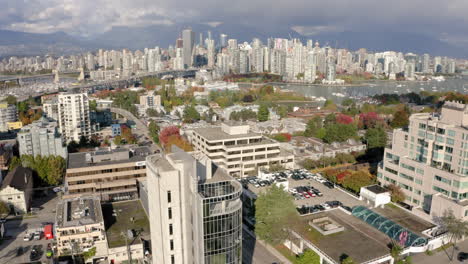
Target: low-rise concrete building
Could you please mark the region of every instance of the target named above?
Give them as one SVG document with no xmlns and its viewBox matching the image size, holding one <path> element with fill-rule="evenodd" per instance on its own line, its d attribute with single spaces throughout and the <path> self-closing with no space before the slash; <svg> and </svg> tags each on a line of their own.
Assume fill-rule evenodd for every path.
<svg viewBox="0 0 468 264">
<path fill-rule="evenodd" d="M 94 258 L 107 257 L 108 251 L 105 228 L 101 206 L 99 197 L 93 196 L 83 196 L 75 198 L 62 200 L 57 204 L 55 230 L 57 245 L 57 250 L 59 255 L 63 255 L 78 254 L 82 252 L 87 251 L 95 247 L 96 251 Z"/>
<path fill-rule="evenodd" d="M 9 172 L 6 176 L 2 183 L 0 190 L 0 200 L 4 201 L 10 207 L 11 211 L 15 214 L 23 214 L 29 211 L 30 207 L 31 207 L 33 182 L 32 172 L 29 168 L 25 168 L 21 166 L 19 166 Z"/>
<path fill-rule="evenodd" d="M 250 132 L 250 125 L 239 125 L 223 123 L 221 127 L 210 127 L 193 129 L 192 133 L 188 136 L 190 141 L 196 150 L 200 151 L 209 157 L 215 163 L 220 167 L 226 169 L 231 176 L 240 177 L 244 177 L 248 175 L 256 175 L 258 168 L 268 168 L 272 165 L 279 165 L 288 168 L 294 168 L 294 155 L 291 153 L 281 148 L 279 143 L 275 141 L 265 137 L 258 133 Z"/>
<path fill-rule="evenodd" d="M 66 197 L 78 197 L 84 194 L 95 194 L 100 195 L 100 199 L 104 201 L 114 201 L 134 199 L 138 197 L 138 181 L 146 178 L 146 156 L 150 154 L 151 150 L 146 147 L 128 147 L 130 148 L 104 149 L 90 152 L 74 153 L 69 155 L 68 161 L 68 165 L 65 178 Z"/>
<path fill-rule="evenodd" d="M 331 158 L 335 157 L 338 153 L 345 153 L 349 154 L 355 152 L 360 152 L 366 150 L 366 145 L 362 143 L 352 139 L 350 139 L 345 142 L 334 142 L 330 144 L 325 143 L 321 140 L 316 138 L 309 138 L 301 136 L 294 136 L 289 143 L 283 143 L 282 146 L 287 149 L 293 152 L 297 159 L 307 159 L 318 160 L 323 157 L 327 157 Z"/>
<path fill-rule="evenodd" d="M 8 131 L 8 123 L 17 121 L 17 109 L 15 105 L 9 105 L 5 103 L 0 103 L 0 132 Z"/>
</svg>

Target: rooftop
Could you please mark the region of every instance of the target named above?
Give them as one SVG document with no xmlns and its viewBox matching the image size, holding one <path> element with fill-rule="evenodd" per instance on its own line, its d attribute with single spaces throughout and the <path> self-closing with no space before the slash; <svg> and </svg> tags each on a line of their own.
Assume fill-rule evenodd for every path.
<svg viewBox="0 0 468 264">
<path fill-rule="evenodd" d="M 103 218 L 99 198 L 94 196 L 89 196 L 83 197 L 69 199 L 65 199 L 61 201 L 57 204 L 56 219 L 56 223 L 58 227 L 63 228 L 71 227 L 75 226 L 88 225 L 98 223 L 103 221 Z"/>
<path fill-rule="evenodd" d="M 387 236 L 371 226 L 357 218 L 344 212 L 340 209 L 335 209 L 329 211 L 301 217 L 301 221 L 292 228 L 304 238 L 315 245 L 327 255 L 338 263 L 341 263 L 342 256 L 347 255 L 351 257 L 356 263 L 361 263 L 390 254 L 388 245 L 392 241 Z M 340 225 L 344 227 L 344 231 L 326 236 L 321 234 L 309 225 L 309 221 L 322 217 L 329 217 L 335 221 Z"/>
<path fill-rule="evenodd" d="M 135 200 L 133 201 L 128 201 L 102 205 L 102 209 L 104 216 L 104 220 L 108 244 L 110 248 L 125 246 L 125 236 L 127 236 L 128 245 L 140 244 L 142 238 L 146 240 L 150 239 L 150 225 L 146 214 L 139 200 Z M 127 230 L 131 230 L 132 235 L 128 234 Z"/>
<path fill-rule="evenodd" d="M 151 150 L 147 147 L 138 147 L 134 148 L 128 148 L 106 149 L 100 149 L 95 151 L 89 152 L 85 152 L 75 153 L 69 154 L 68 161 L 68 169 L 79 168 L 94 166 L 99 166 L 132 162 L 145 161 L 146 157 L 151 154 Z"/>
<path fill-rule="evenodd" d="M 21 166 L 18 166 L 9 172 L 4 179 L 2 183 L 1 188 L 2 189 L 8 186 L 12 187 L 18 190 L 24 191 L 27 187 L 30 182 L 32 182 L 32 170 L 28 168 L 25 168 Z"/>
<path fill-rule="evenodd" d="M 372 192 L 376 194 L 379 194 L 388 192 L 389 191 L 384 188 L 378 185 L 372 185 L 364 187 L 365 188 Z"/>
<path fill-rule="evenodd" d="M 222 127 L 208 127 L 206 128 L 195 128 L 194 131 L 195 132 L 204 138 L 209 141 L 225 140 L 234 139 L 246 138 L 257 137 L 262 137 L 262 135 L 258 133 L 249 132 L 245 133 L 232 135 L 225 132 L 220 128 Z"/>
</svg>

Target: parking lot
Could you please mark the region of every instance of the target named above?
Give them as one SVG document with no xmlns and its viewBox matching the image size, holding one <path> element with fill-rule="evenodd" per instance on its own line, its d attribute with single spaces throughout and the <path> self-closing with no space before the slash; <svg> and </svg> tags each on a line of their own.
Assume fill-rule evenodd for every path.
<svg viewBox="0 0 468 264">
<path fill-rule="evenodd" d="M 52 260 L 46 258 L 46 251 L 48 243 L 52 244 L 52 240 L 47 240 L 43 237 L 39 240 L 24 241 L 24 237 L 26 234 L 34 231 L 43 229 L 43 223 L 55 222 L 55 211 L 57 200 L 56 194 L 50 194 L 49 196 L 41 197 L 34 197 L 32 206 L 39 209 L 31 216 L 27 216 L 22 218 L 15 218 L 9 217 L 5 223 L 6 237 L 0 245 L 0 264 L 13 263 L 29 263 L 31 250 L 33 246 L 37 245 L 42 247 L 42 255 L 38 261 L 45 263 L 52 263 Z"/>
<path fill-rule="evenodd" d="M 278 177 L 280 181 L 285 180 L 287 181 L 288 191 L 295 199 L 295 203 L 298 207 L 318 205 L 333 201 L 337 201 L 341 202 L 343 206 L 346 206 L 351 208 L 358 205 L 367 205 L 362 201 L 361 201 L 356 197 L 340 189 L 329 184 L 327 188 L 325 180 L 318 175 L 313 174 L 304 170 L 300 171 L 296 170 L 294 175 L 294 171 L 285 173 L 288 178 Z M 267 189 L 271 185 L 273 181 L 256 181 L 255 184 L 253 179 L 243 181 L 245 182 L 250 190 L 257 194 Z M 295 192 L 298 192 L 298 187 L 305 187 L 303 188 L 299 188 L 299 192 L 303 191 L 303 195 L 295 195 L 291 191 L 295 190 Z M 309 192 L 304 193 L 305 189 L 309 189 Z M 312 192 L 312 188 L 318 192 Z M 316 196 L 311 197 L 310 193 Z M 296 175 L 301 175 L 302 177 L 294 176 Z M 317 193 L 322 194 L 318 197 Z M 260 186 L 261 182 L 264 186 Z M 323 181 L 321 183 L 317 180 Z M 299 196 L 303 196 L 300 199 Z M 316 179 L 313 178 L 314 175 Z"/>
</svg>

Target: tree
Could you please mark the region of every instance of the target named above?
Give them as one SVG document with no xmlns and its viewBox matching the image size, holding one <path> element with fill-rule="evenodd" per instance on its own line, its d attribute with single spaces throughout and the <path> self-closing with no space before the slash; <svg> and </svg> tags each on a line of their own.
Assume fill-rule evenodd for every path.
<svg viewBox="0 0 468 264">
<path fill-rule="evenodd" d="M 351 190 L 356 193 L 359 193 L 361 188 L 362 187 L 370 185 L 374 182 L 373 181 L 372 175 L 365 171 L 360 170 L 355 172 L 348 176 L 344 178 L 343 182 L 343 186 L 346 188 Z"/>
<path fill-rule="evenodd" d="M 158 144 L 159 142 L 159 133 L 160 129 L 156 122 L 152 120 L 149 125 L 148 128 L 151 136 L 154 142 Z"/>
<path fill-rule="evenodd" d="M 180 135 L 179 128 L 176 126 L 170 126 L 161 130 L 161 131 L 159 135 L 159 141 L 160 141 L 162 145 L 166 145 L 168 142 L 170 136 L 173 135 Z"/>
<path fill-rule="evenodd" d="M 345 125 L 347 124 L 331 124 L 326 127 L 326 132 L 323 138 L 324 141 L 328 143 L 337 142 L 343 142 L 351 138 L 356 137 L 357 137 L 357 127 L 353 124 Z"/>
<path fill-rule="evenodd" d="M 342 115 L 341 113 L 336 116 L 336 122 L 340 124 L 347 124 L 345 125 L 353 123 L 353 118 L 350 116 L 343 114 Z"/>
<path fill-rule="evenodd" d="M 371 128 L 367 130 L 366 131 L 364 138 L 367 143 L 367 148 L 370 149 L 374 149 L 374 148 L 378 149 L 382 149 L 385 147 L 387 140 L 387 134 L 383 127 L 380 126 L 375 128 Z"/>
<path fill-rule="evenodd" d="M 158 111 L 152 108 L 148 108 L 146 111 L 147 116 L 152 117 L 158 117 L 160 115 Z"/>
<path fill-rule="evenodd" d="M 0 216 L 4 217 L 4 216 L 9 214 L 10 213 L 10 209 L 8 205 L 5 202 L 1 201 L 0 202 Z"/>
<path fill-rule="evenodd" d="M 325 127 L 329 125 L 337 123 L 336 122 L 336 115 L 334 113 L 330 113 L 332 114 L 329 114 L 325 117 L 324 122 L 323 121 Z"/>
<path fill-rule="evenodd" d="M 324 102 L 324 104 L 323 108 L 327 110 L 335 111 L 337 110 L 337 106 L 336 105 L 332 100 L 328 99 Z"/>
<path fill-rule="evenodd" d="M 97 104 L 96 100 L 90 100 L 89 103 L 89 107 L 90 111 L 97 111 Z"/>
<path fill-rule="evenodd" d="M 285 240 L 288 236 L 288 232 L 287 230 L 299 217 L 294 204 L 293 197 L 286 192 L 283 188 L 273 185 L 265 192 L 262 192 L 258 197 L 255 203 L 256 208 L 255 213 L 256 222 L 255 227 L 255 234 L 261 239 L 271 244 L 279 244 Z"/>
<path fill-rule="evenodd" d="M 341 263 L 342 264 L 356 264 L 356 262 L 350 257 L 348 256 L 342 260 Z"/>
<path fill-rule="evenodd" d="M 452 253 L 449 257 L 449 258 L 452 262 L 454 256 L 456 244 L 459 240 L 468 235 L 468 222 L 462 220 L 455 217 L 452 210 L 451 209 L 445 211 L 443 216 L 441 218 L 442 225 L 446 230 L 449 236 L 451 244 L 452 242 L 453 244 Z"/>
<path fill-rule="evenodd" d="M 263 122 L 268 120 L 269 118 L 269 111 L 268 107 L 264 104 L 261 104 L 259 108 L 257 117 L 258 119 L 258 121 Z"/>
<path fill-rule="evenodd" d="M 365 113 L 361 113 L 359 116 L 359 127 L 364 129 L 371 128 L 372 128 L 380 124 L 383 124 L 383 120 L 380 118 L 376 112 L 369 112 Z"/>
<path fill-rule="evenodd" d="M 341 105 L 346 107 L 351 106 L 354 102 L 355 101 L 349 98 L 344 99 L 341 104 Z"/>
<path fill-rule="evenodd" d="M 391 197 L 391 201 L 395 203 L 399 203 L 403 202 L 406 198 L 406 196 L 399 185 L 391 184 L 385 187 L 390 191 Z"/>
<path fill-rule="evenodd" d="M 315 116 L 315 117 L 311 119 L 307 122 L 306 129 L 304 133 L 304 136 L 309 137 L 317 137 L 317 135 L 319 131 L 322 127 L 322 120 L 320 116 Z"/>
<path fill-rule="evenodd" d="M 409 117 L 408 113 L 405 109 L 401 109 L 396 112 L 395 113 L 393 119 L 390 124 L 392 128 L 399 128 L 408 126 L 409 122 Z"/>
<path fill-rule="evenodd" d="M 192 123 L 196 122 L 200 120 L 200 115 L 196 109 L 193 105 L 189 105 L 191 106 L 186 106 L 183 112 L 183 122 L 188 123 Z"/>
<path fill-rule="evenodd" d="M 9 169 L 12 170 L 17 167 L 21 165 L 21 159 L 19 157 L 15 156 L 13 156 L 12 160 L 10 162 Z"/>
<path fill-rule="evenodd" d="M 296 264 L 320 264 L 320 256 L 312 250 L 308 249 L 305 249 L 303 253 L 296 258 L 293 263 Z"/>
<path fill-rule="evenodd" d="M 125 144 L 123 142 L 123 141 L 122 137 L 120 135 L 116 135 L 118 136 L 115 136 L 113 140 L 114 144 L 119 145 Z"/>
</svg>

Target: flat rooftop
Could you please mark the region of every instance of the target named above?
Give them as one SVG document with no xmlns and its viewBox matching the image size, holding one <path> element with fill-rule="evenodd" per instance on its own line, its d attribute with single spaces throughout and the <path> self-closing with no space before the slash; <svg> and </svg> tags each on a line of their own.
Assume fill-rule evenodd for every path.
<svg viewBox="0 0 468 264">
<path fill-rule="evenodd" d="M 369 186 L 363 187 L 370 191 L 376 194 L 379 194 L 388 192 L 389 191 L 384 188 L 378 185 L 371 185 Z"/>
<path fill-rule="evenodd" d="M 56 217 L 56 223 L 58 227 L 63 228 L 78 226 L 87 225 L 98 223 L 103 221 L 103 215 L 101 210 L 100 201 L 98 197 L 92 196 L 84 197 L 69 199 L 65 199 L 61 201 L 57 204 Z"/>
<path fill-rule="evenodd" d="M 311 242 L 336 262 L 341 264 L 341 258 L 345 255 L 349 256 L 357 263 L 361 263 L 390 254 L 388 244 L 392 242 L 389 237 L 379 231 L 358 218 L 348 214 L 339 209 L 335 209 L 328 211 L 306 216 L 301 216 L 301 221 L 292 228 L 304 238 Z M 345 228 L 344 231 L 326 236 L 321 233 L 310 226 L 308 222 L 321 217 L 329 217 Z"/>
<path fill-rule="evenodd" d="M 112 248 L 121 247 L 126 245 L 125 236 L 127 236 L 128 245 L 141 244 L 141 239 L 150 240 L 150 227 L 148 218 L 139 200 L 134 200 L 130 201 L 111 203 L 102 205 L 102 210 L 104 217 L 105 229 L 109 247 Z M 127 230 L 132 230 L 133 237 L 128 236 Z"/>
<path fill-rule="evenodd" d="M 223 131 L 222 131 L 221 127 L 208 127 L 204 128 L 196 128 L 192 130 L 209 141 L 225 140 L 234 139 L 246 138 L 257 137 L 262 137 L 262 135 L 258 133 L 250 132 L 248 133 L 231 135 Z"/>
<path fill-rule="evenodd" d="M 135 148 L 119 148 L 111 150 L 105 149 L 100 149 L 95 151 L 89 152 L 71 153 L 68 157 L 68 164 L 67 168 L 70 169 L 97 166 L 134 162 L 145 161 L 146 157 L 151 154 L 151 150 L 147 147 L 137 147 Z"/>
</svg>

